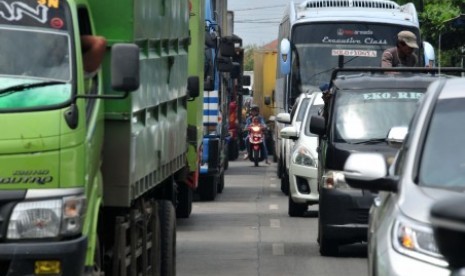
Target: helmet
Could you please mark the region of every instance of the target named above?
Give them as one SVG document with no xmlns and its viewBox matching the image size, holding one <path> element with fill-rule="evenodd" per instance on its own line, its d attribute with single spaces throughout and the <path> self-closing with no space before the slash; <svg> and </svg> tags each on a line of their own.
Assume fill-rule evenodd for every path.
<svg viewBox="0 0 465 276">
<path fill-rule="evenodd" d="M 250 106 L 250 110 L 252 111 L 256 111 L 259 112 L 259 106 L 255 104 L 253 104 Z"/>
</svg>

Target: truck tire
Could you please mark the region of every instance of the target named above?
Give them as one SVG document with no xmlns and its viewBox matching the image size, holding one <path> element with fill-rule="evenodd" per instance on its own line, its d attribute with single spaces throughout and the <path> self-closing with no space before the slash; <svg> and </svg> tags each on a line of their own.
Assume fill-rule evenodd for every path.
<svg viewBox="0 0 465 276">
<path fill-rule="evenodd" d="M 288 198 L 288 215 L 291 217 L 303 217 L 308 208 L 306 203 L 297 203 L 292 200 L 291 193 L 289 193 Z"/>
<path fill-rule="evenodd" d="M 220 176 L 218 183 L 217 191 L 218 193 L 222 193 L 222 190 L 223 192 L 225 182 L 224 177 L 224 170 Z"/>
<path fill-rule="evenodd" d="M 193 196 L 193 192 L 192 189 L 185 184 L 183 183 L 179 183 L 178 186 L 178 190 L 176 212 L 176 217 L 179 218 L 187 218 L 190 216 L 192 209 Z"/>
<path fill-rule="evenodd" d="M 238 141 L 235 139 L 231 139 L 229 143 L 228 144 L 228 159 L 232 161 L 236 160 L 238 158 L 239 154 L 239 150 Z"/>
<path fill-rule="evenodd" d="M 176 226 L 175 209 L 171 202 L 167 200 L 160 200 L 159 203 L 159 207 L 158 212 L 160 220 L 161 240 L 161 275 L 168 276 L 176 276 Z"/>
<path fill-rule="evenodd" d="M 150 250 L 150 255 L 149 259 L 151 270 L 151 274 L 149 275 L 160 276 L 161 274 L 161 268 L 162 258 L 161 245 L 162 241 L 161 232 L 161 220 L 159 214 L 158 216 L 160 207 L 159 201 L 154 201 L 151 203 L 152 207 L 152 213 L 150 222 L 151 242 L 152 244 Z"/>
<path fill-rule="evenodd" d="M 218 182 L 218 178 L 220 178 L 216 175 L 210 175 L 212 176 L 208 176 L 199 178 L 199 180 L 198 191 L 200 200 L 205 201 L 211 201 L 215 200 L 217 194 Z"/>
</svg>

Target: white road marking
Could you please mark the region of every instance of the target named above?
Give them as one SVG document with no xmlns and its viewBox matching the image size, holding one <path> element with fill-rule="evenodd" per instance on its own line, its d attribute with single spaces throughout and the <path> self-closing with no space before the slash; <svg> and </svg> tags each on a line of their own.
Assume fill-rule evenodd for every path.
<svg viewBox="0 0 465 276">
<path fill-rule="evenodd" d="M 276 204 L 271 204 L 270 206 L 269 204 L 269 209 L 272 210 L 278 210 L 279 208 L 280 207 Z"/>
<path fill-rule="evenodd" d="M 280 219 L 270 219 L 270 227 L 273 228 L 280 228 Z"/>
<path fill-rule="evenodd" d="M 284 244 L 282 243 L 273 243 L 272 246 L 273 255 L 278 256 L 278 255 L 280 256 L 284 255 Z"/>
<path fill-rule="evenodd" d="M 275 184 L 270 184 L 270 188 L 276 188 L 278 186 Z"/>
</svg>

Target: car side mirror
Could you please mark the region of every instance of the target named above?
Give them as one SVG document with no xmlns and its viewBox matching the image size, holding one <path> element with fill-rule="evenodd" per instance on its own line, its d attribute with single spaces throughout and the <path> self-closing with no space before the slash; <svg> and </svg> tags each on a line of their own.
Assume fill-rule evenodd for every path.
<svg viewBox="0 0 465 276">
<path fill-rule="evenodd" d="M 465 200 L 465 196 L 457 196 L 459 197 L 447 198 L 439 201 L 433 205 L 430 211 L 430 218 L 437 246 L 440 252 L 448 262 L 450 267 L 453 272 L 451 275 L 465 275 L 462 273 L 453 273 L 465 269 L 465 260 L 463 250 L 465 247 L 465 210 L 463 207 Z"/>
<path fill-rule="evenodd" d="M 310 132 L 317 135 L 322 136 L 326 134 L 326 121 L 324 117 L 322 116 L 318 116 L 312 115 L 310 119 Z"/>
</svg>

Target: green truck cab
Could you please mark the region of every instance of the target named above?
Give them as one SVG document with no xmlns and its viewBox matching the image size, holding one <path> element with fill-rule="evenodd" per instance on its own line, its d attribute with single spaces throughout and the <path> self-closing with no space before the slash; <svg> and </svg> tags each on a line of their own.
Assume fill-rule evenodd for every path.
<svg viewBox="0 0 465 276">
<path fill-rule="evenodd" d="M 189 9 L 187 1 L 81 0 L 5 0 L 0 3 L 0 211 L 0 275 L 104 275 L 138 275 L 143 272 L 152 274 L 175 275 L 175 209 L 178 183 L 182 182 L 187 166 L 187 90 L 189 30 Z M 80 38 L 83 34 L 96 34 L 107 38 L 108 49 L 100 71 L 94 76 L 84 76 Z"/>
</svg>

